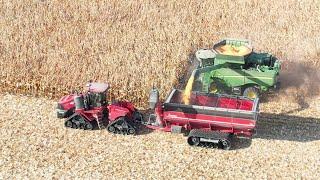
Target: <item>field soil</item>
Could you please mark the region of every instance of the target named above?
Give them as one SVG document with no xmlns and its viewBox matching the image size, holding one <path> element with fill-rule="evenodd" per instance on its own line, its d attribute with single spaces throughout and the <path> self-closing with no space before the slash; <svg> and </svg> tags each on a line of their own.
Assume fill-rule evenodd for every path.
<svg viewBox="0 0 320 180">
<path fill-rule="evenodd" d="M 23 178 L 37 179 L 58 178 L 97 178 L 124 179 L 128 178 L 137 179 L 164 179 L 171 178 L 178 179 L 182 178 L 191 179 L 196 177 L 201 179 L 214 178 L 242 179 L 246 178 L 269 179 L 288 178 L 301 179 L 316 179 L 320 177 L 320 118 L 320 110 L 319 97 L 309 102 L 309 106 L 303 108 L 299 104 L 276 97 L 268 99 L 268 102 L 261 102 L 261 114 L 257 126 L 258 134 L 251 140 L 236 140 L 233 144 L 235 149 L 228 151 L 195 147 L 191 147 L 186 143 L 186 139 L 183 135 L 160 132 L 143 129 L 139 135 L 133 136 L 113 135 L 104 130 L 85 131 L 65 128 L 63 120 L 56 118 L 55 109 L 56 105 L 54 101 L 38 98 L 9 95 L 0 95 L 0 125 L 1 129 L 0 146 L 0 179 Z"/>
</svg>

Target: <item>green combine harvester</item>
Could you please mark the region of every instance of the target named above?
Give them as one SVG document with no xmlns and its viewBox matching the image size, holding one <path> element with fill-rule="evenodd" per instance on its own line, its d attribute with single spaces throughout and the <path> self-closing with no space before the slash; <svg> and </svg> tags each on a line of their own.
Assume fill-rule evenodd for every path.
<svg viewBox="0 0 320 180">
<path fill-rule="evenodd" d="M 200 62 L 198 68 L 194 70 L 188 83 L 192 87 L 193 91 L 199 91 L 211 93 L 218 93 L 242 95 L 251 98 L 255 98 L 262 92 L 276 89 L 279 87 L 280 83 L 278 79 L 281 66 L 280 61 L 275 57 L 267 53 L 260 53 L 254 52 L 250 41 L 246 40 L 230 39 L 225 39 L 213 45 L 213 49 L 201 49 L 196 52 L 196 59 Z"/>
</svg>

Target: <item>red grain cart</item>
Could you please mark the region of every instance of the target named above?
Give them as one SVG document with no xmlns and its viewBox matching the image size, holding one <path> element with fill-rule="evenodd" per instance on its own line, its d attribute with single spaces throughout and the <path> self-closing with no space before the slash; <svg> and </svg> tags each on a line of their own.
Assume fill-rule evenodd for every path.
<svg viewBox="0 0 320 180">
<path fill-rule="evenodd" d="M 231 137 L 239 136 L 251 138 L 255 131 L 256 121 L 258 117 L 258 109 L 259 99 L 257 98 L 253 100 L 244 97 L 227 95 L 209 94 L 197 92 L 192 92 L 189 105 L 183 104 L 183 91 L 174 89 L 164 103 L 158 102 L 158 90 L 152 89 L 150 96 L 150 108 L 154 110 L 154 114 L 150 114 L 145 124 L 150 128 L 170 132 L 180 133 L 185 132 L 188 136 L 187 143 L 194 146 L 203 145 L 217 146 L 223 149 L 229 149 L 231 146 Z"/>
</svg>

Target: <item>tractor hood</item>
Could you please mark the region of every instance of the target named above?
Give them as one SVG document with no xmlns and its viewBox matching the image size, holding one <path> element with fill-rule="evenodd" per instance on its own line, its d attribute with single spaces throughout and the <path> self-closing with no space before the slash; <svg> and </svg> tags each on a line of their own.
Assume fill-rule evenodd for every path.
<svg viewBox="0 0 320 180">
<path fill-rule="evenodd" d="M 58 109 L 64 110 L 68 110 L 75 107 L 74 103 L 74 99 L 75 95 L 73 94 L 69 95 L 67 95 L 61 98 L 58 102 Z"/>
</svg>

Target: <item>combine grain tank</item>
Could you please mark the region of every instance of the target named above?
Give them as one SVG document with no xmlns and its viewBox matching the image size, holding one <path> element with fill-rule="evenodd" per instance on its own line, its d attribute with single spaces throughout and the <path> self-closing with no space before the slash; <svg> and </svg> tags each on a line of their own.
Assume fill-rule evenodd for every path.
<svg viewBox="0 0 320 180">
<path fill-rule="evenodd" d="M 197 92 L 192 92 L 190 96 L 189 104 L 185 104 L 183 99 L 184 93 L 180 90 L 174 89 L 164 103 L 157 102 L 153 114 L 150 114 L 148 120 L 147 118 L 146 123 L 149 128 L 156 129 L 168 132 L 180 133 L 184 133 L 188 134 L 187 143 L 193 146 L 206 145 L 218 146 L 223 149 L 229 149 L 231 146 L 231 137 L 240 136 L 250 138 L 255 131 L 256 121 L 258 117 L 258 107 L 259 99 L 250 99 L 245 97 L 228 95 L 209 94 Z"/>
</svg>

